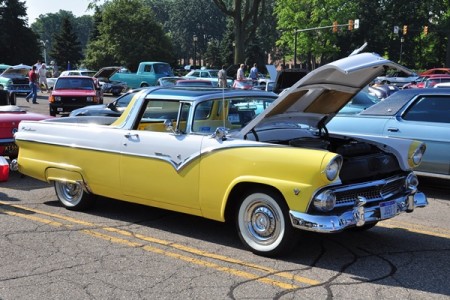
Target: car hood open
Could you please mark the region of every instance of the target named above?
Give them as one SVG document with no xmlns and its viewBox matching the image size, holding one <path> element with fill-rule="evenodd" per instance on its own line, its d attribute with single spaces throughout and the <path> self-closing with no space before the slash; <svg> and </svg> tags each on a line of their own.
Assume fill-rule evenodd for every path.
<svg viewBox="0 0 450 300">
<path fill-rule="evenodd" d="M 19 65 L 11 66 L 6 69 L 1 75 L 7 77 L 16 77 L 27 76 L 28 72 L 33 68 L 30 66 L 21 64 Z"/>
<path fill-rule="evenodd" d="M 276 101 L 238 132 L 233 135 L 242 139 L 249 132 L 257 127 L 261 128 L 275 124 L 300 124 L 316 128 L 320 128 L 326 125 L 336 114 L 340 109 L 352 99 L 354 95 L 371 82 L 375 78 L 384 72 L 386 68 L 392 68 L 406 72 L 410 72 L 407 68 L 372 53 L 363 53 L 341 59 L 323 66 L 309 73 L 297 82 L 291 87 L 280 94 Z"/>
<path fill-rule="evenodd" d="M 113 67 L 105 67 L 100 69 L 94 76 L 96 78 L 103 78 L 108 79 L 111 77 L 123 67 L 117 67 L 111 66 Z"/>
</svg>

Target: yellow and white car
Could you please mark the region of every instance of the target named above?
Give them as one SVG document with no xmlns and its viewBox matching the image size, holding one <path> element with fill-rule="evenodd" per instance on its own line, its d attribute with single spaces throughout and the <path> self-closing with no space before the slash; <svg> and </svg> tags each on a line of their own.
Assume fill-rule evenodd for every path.
<svg viewBox="0 0 450 300">
<path fill-rule="evenodd" d="M 66 208 L 75 210 L 87 208 L 97 195 L 186 213 L 220 221 L 235 222 L 243 244 L 256 254 L 271 256 L 280 254 L 290 249 L 298 237 L 296 229 L 328 233 L 354 228 L 362 230 L 372 228 L 377 222 L 427 205 L 427 197 L 417 189 L 418 181 L 412 169 L 420 164 L 425 148 L 424 143 L 409 140 L 366 136 L 340 136 L 327 131 L 326 124 L 354 95 L 388 67 L 403 70 L 401 66 L 373 54 L 365 53 L 349 57 L 324 66 L 308 74 L 279 97 L 275 94 L 262 91 L 165 87 L 154 87 L 137 92 L 120 118 L 92 117 L 70 117 L 38 122 L 22 122 L 15 136 L 20 151 L 16 165 L 21 173 L 54 184 L 57 197 Z"/>
</svg>

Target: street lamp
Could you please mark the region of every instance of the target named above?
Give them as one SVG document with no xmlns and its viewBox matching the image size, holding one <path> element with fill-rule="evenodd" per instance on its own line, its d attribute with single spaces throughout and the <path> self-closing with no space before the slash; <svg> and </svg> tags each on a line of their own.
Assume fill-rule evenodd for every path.
<svg viewBox="0 0 450 300">
<path fill-rule="evenodd" d="M 400 48 L 400 52 L 399 63 L 403 62 L 402 61 L 402 55 L 403 49 L 404 37 L 401 37 L 400 41 L 401 43 Z"/>
<path fill-rule="evenodd" d="M 194 49 L 194 62 L 193 60 L 194 69 L 196 69 L 196 46 L 198 39 L 199 38 L 195 35 L 193 35 Z"/>
<path fill-rule="evenodd" d="M 47 66 L 47 59 L 46 46 L 49 41 L 48 40 L 42 41 L 44 40 L 40 40 L 40 42 L 43 46 L 43 51 L 44 61 Z"/>
<path fill-rule="evenodd" d="M 236 64 L 235 56 L 236 54 L 236 44 L 234 40 L 232 43 L 232 58 L 233 64 Z"/>
<path fill-rule="evenodd" d="M 295 29 L 294 45 L 294 68 L 296 68 L 297 54 L 297 37 L 298 31 L 299 30 Z"/>
</svg>

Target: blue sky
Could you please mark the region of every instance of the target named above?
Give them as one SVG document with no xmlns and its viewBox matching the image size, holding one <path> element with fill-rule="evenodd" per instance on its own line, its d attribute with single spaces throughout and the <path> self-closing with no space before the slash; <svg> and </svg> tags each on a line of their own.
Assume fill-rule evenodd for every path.
<svg viewBox="0 0 450 300">
<path fill-rule="evenodd" d="M 52 13 L 56 13 L 60 10 L 64 10 L 71 11 L 74 15 L 78 17 L 87 14 L 92 15 L 94 11 L 87 11 L 87 7 L 91 0 L 25 0 L 25 6 L 27 7 L 28 21 L 28 25 L 31 25 L 39 15 L 43 14 Z"/>
</svg>

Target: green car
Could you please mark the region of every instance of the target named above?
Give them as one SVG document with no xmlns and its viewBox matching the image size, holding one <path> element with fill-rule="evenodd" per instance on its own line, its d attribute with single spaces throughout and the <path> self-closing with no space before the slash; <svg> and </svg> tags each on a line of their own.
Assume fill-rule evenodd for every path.
<svg viewBox="0 0 450 300">
<path fill-rule="evenodd" d="M 31 90 L 29 86 L 28 73 L 30 69 L 31 71 L 31 66 L 21 64 L 19 65 L 11 66 L 7 68 L 4 72 L 0 74 L 0 84 L 3 85 L 4 90 L 8 91 L 9 93 L 20 94 L 28 94 Z"/>
</svg>

